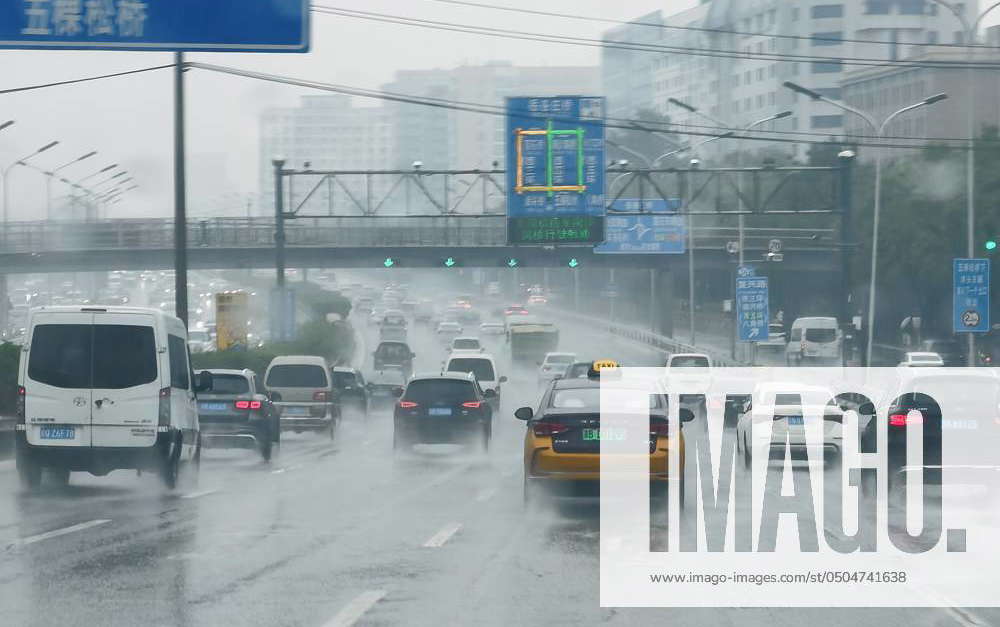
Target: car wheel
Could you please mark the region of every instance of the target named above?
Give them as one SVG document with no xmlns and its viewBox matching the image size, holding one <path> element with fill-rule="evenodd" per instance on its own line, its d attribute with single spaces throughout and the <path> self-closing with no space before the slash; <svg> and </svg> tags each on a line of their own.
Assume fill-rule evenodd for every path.
<svg viewBox="0 0 1000 627">
<path fill-rule="evenodd" d="M 179 443 L 174 443 L 174 448 L 172 448 L 167 457 L 161 461 L 161 465 L 159 473 L 164 486 L 169 490 L 174 490 L 177 486 L 179 474 L 181 449 Z"/>
<path fill-rule="evenodd" d="M 489 427 L 485 427 L 481 436 L 481 441 L 480 445 L 481 453 L 485 455 L 489 454 L 491 439 L 491 430 Z"/>
<path fill-rule="evenodd" d="M 22 450 L 19 446 L 16 459 L 16 466 L 21 487 L 26 490 L 32 491 L 38 489 L 41 483 L 42 473 L 42 468 L 33 457 L 29 450 Z"/>
<path fill-rule="evenodd" d="M 537 485 L 535 485 L 525 477 L 523 481 L 523 504 L 525 509 L 530 511 L 537 508 L 539 499 L 538 494 L 539 489 Z"/>
<path fill-rule="evenodd" d="M 271 462 L 274 442 L 269 433 L 262 433 L 259 442 L 259 450 L 263 461 L 267 462 Z"/>
<path fill-rule="evenodd" d="M 57 487 L 65 487 L 68 485 L 70 477 L 70 470 L 67 468 L 49 468 L 48 473 L 52 484 Z"/>
<path fill-rule="evenodd" d="M 743 444 L 743 452 L 744 466 L 747 471 L 752 470 L 752 457 L 751 450 L 746 440 L 746 435 L 744 435 Z"/>
</svg>

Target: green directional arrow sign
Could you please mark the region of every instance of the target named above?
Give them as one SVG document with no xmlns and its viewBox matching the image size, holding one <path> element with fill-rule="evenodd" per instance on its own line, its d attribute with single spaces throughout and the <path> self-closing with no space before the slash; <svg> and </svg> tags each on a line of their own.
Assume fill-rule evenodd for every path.
<svg viewBox="0 0 1000 627">
<path fill-rule="evenodd" d="M 579 266 L 580 265 L 577 259 L 575 258 L 571 258 L 568 263 L 569 268 L 575 268 Z"/>
<path fill-rule="evenodd" d="M 384 260 L 383 265 L 387 268 L 393 267 L 395 265 L 395 261 L 392 257 L 388 257 Z"/>
<path fill-rule="evenodd" d="M 449 257 L 444 261 L 444 265 L 449 268 L 454 266 L 456 263 L 455 259 L 453 257 Z"/>
</svg>

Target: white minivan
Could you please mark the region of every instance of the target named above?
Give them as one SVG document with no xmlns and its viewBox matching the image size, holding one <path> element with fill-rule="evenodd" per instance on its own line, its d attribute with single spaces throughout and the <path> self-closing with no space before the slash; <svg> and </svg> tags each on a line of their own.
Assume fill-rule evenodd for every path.
<svg viewBox="0 0 1000 627">
<path fill-rule="evenodd" d="M 118 468 L 157 471 L 167 488 L 175 488 L 181 467 L 192 466 L 196 472 L 200 456 L 200 436 L 196 392 L 211 389 L 211 374 L 201 375 L 196 382 L 190 367 L 186 328 L 180 319 L 158 310 L 131 307 L 64 306 L 35 308 L 29 314 L 27 335 L 19 365 L 16 435 L 16 466 L 23 488 L 37 489 L 45 471 L 59 484 L 67 483 L 71 471 L 84 471 L 101 477 Z"/>
<path fill-rule="evenodd" d="M 501 384 L 507 382 L 507 377 L 498 374 L 495 360 L 492 355 L 479 351 L 454 351 L 448 360 L 444 370 L 448 372 L 465 372 L 472 373 L 476 378 L 491 406 L 495 409 L 499 409 L 500 400 Z"/>
<path fill-rule="evenodd" d="M 808 363 L 827 365 L 840 365 L 842 361 L 842 332 L 838 326 L 837 319 L 832 317 L 802 317 L 796 319 L 793 323 L 788 343 L 786 347 L 786 363 L 790 366 L 804 365 Z"/>
</svg>

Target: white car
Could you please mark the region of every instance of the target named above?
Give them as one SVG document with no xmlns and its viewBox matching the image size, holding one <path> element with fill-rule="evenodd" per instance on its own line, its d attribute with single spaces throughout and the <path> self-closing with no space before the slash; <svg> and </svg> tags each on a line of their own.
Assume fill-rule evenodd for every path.
<svg viewBox="0 0 1000 627">
<path fill-rule="evenodd" d="M 480 333 L 483 335 L 490 335 L 495 336 L 504 335 L 506 332 L 505 325 L 500 322 L 485 322 L 480 325 Z"/>
<path fill-rule="evenodd" d="M 844 410 L 827 404 L 834 394 L 828 389 L 794 383 L 769 382 L 759 384 L 737 422 L 737 450 L 743 456 L 745 467 L 750 470 L 754 456 L 767 460 L 772 446 L 783 448 L 787 445 L 791 449 L 794 461 L 798 455 L 804 452 L 811 463 L 825 460 L 825 454 L 840 450 L 843 438 L 842 423 Z"/>
<path fill-rule="evenodd" d="M 668 369 L 673 368 L 712 368 L 712 363 L 711 357 L 705 354 L 697 353 L 674 353 L 668 359 L 666 365 Z"/>
<path fill-rule="evenodd" d="M 507 377 L 498 375 L 496 364 L 494 357 L 488 353 L 470 352 L 455 352 L 448 360 L 444 370 L 448 372 L 470 372 L 475 376 L 486 397 L 495 409 L 499 408 L 501 384 L 507 382 Z"/>
<path fill-rule="evenodd" d="M 942 356 L 934 352 L 909 352 L 905 354 L 903 361 L 897 365 L 905 367 L 944 367 L 944 362 Z"/>
<path fill-rule="evenodd" d="M 575 353 L 559 352 L 548 352 L 541 363 L 540 361 L 537 375 L 539 384 L 543 384 L 551 381 L 565 373 L 568 366 L 576 361 L 577 357 Z"/>
<path fill-rule="evenodd" d="M 69 306 L 36 308 L 29 313 L 27 346 L 20 363 L 18 379 L 19 404 L 15 429 L 16 468 L 23 487 L 31 491 L 39 487 L 44 469 L 61 484 L 66 484 L 72 471 L 85 471 L 101 477 L 116 469 L 138 469 L 158 473 L 168 488 L 176 487 L 180 470 L 190 467 L 197 471 L 201 445 L 196 392 L 211 390 L 211 374 L 203 374 L 193 381 L 188 360 L 187 329 L 179 318 L 154 309 L 126 307 Z"/>
<path fill-rule="evenodd" d="M 453 338 L 461 335 L 463 331 L 462 327 L 459 323 L 452 321 L 441 321 L 436 328 L 436 334 L 439 340 L 450 344 Z"/>
<path fill-rule="evenodd" d="M 842 333 L 838 326 L 837 319 L 830 317 L 805 317 L 796 319 L 793 323 L 789 340 L 786 349 L 786 363 L 790 366 L 797 366 L 812 363 L 823 365 L 840 365 L 842 360 Z"/>
<path fill-rule="evenodd" d="M 453 339 L 450 345 L 447 349 L 448 352 L 469 351 L 476 351 L 481 352 L 485 350 L 481 343 L 477 337 L 460 336 Z"/>
</svg>

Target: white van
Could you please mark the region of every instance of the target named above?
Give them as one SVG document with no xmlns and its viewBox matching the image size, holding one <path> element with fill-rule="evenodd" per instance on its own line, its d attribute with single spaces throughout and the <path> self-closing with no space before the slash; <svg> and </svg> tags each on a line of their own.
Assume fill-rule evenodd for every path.
<svg viewBox="0 0 1000 627">
<path fill-rule="evenodd" d="M 804 365 L 808 362 L 829 365 L 840 365 L 842 361 L 842 349 L 843 345 L 842 332 L 839 328 L 836 318 L 830 317 L 804 317 L 796 319 L 793 323 L 788 343 L 786 347 L 786 363 L 790 366 Z"/>
<path fill-rule="evenodd" d="M 169 489 L 176 486 L 180 467 L 191 465 L 196 472 L 200 456 L 200 435 L 196 392 L 211 389 L 211 374 L 203 375 L 195 382 L 189 362 L 186 328 L 180 319 L 157 310 L 131 307 L 68 306 L 33 308 L 28 317 L 28 331 L 19 366 L 16 436 L 16 466 L 23 486 L 29 490 L 39 487 L 44 469 L 60 484 L 68 482 L 70 471 L 85 471 L 101 477 L 116 469 L 155 470 Z"/>
<path fill-rule="evenodd" d="M 507 382 L 507 377 L 498 374 L 494 357 L 486 352 L 471 351 L 456 351 L 450 356 L 444 369 L 448 372 L 465 372 L 472 373 L 476 378 L 486 397 L 494 408 L 498 410 L 500 401 L 501 384 Z"/>
</svg>

